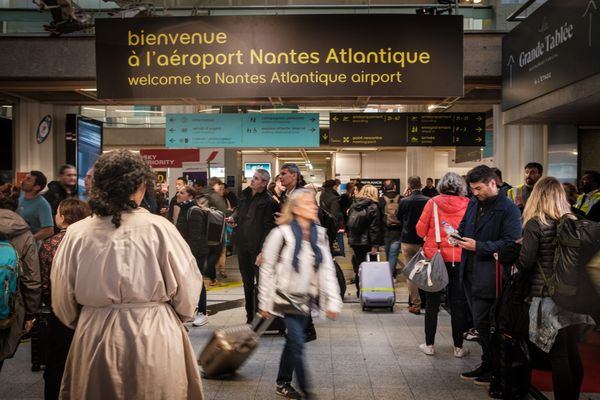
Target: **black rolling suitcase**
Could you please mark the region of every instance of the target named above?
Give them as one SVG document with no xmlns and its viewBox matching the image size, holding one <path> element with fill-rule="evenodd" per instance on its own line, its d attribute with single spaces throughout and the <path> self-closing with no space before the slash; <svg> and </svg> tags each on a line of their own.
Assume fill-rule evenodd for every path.
<svg viewBox="0 0 600 400">
<path fill-rule="evenodd" d="M 529 321 L 528 314 L 528 304 L 525 299 L 528 292 L 526 282 L 518 274 L 511 277 L 503 289 L 502 284 L 503 270 L 500 264 L 496 261 L 496 295 L 497 299 L 490 312 L 490 325 L 491 337 L 490 348 L 492 363 L 492 375 L 488 393 L 490 397 L 499 399 L 518 400 L 525 398 L 529 390 L 531 378 L 531 365 L 527 342 Z"/>
<path fill-rule="evenodd" d="M 48 349 L 48 327 L 50 316 L 50 310 L 46 309 L 42 309 L 39 313 L 36 314 L 36 319 L 30 334 L 31 340 L 31 371 L 39 371 L 46 366 Z"/>
<path fill-rule="evenodd" d="M 215 330 L 210 340 L 200 354 L 198 362 L 202 368 L 202 373 L 205 378 L 216 378 L 225 377 L 236 372 L 251 355 L 258 345 L 258 339 L 271 323 L 272 319 L 264 319 L 257 316 L 251 325 L 247 324 L 243 325 L 219 329 Z"/>
</svg>

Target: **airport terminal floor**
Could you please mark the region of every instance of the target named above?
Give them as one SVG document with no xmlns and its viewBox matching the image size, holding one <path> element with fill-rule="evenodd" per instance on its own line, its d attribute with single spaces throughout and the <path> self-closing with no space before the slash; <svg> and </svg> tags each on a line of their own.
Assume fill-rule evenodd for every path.
<svg viewBox="0 0 600 400">
<path fill-rule="evenodd" d="M 479 386 L 460 378 L 460 373 L 471 368 L 479 362 L 481 351 L 477 342 L 465 342 L 465 346 L 472 353 L 464 358 L 454 358 L 452 351 L 452 339 L 449 314 L 444 310 L 440 310 L 435 356 L 427 356 L 417 348 L 424 340 L 423 324 L 424 314 L 415 315 L 408 312 L 406 282 L 398 282 L 396 286 L 397 302 L 393 314 L 386 310 L 363 312 L 353 290 L 354 285 L 349 284 L 343 310 L 336 321 L 321 319 L 315 320 L 318 338 L 305 346 L 306 361 L 316 397 L 321 400 L 432 400 L 443 399 L 472 400 L 488 398 L 486 386 Z M 206 400 L 265 400 L 282 398 L 275 393 L 275 380 L 281 353 L 285 340 L 282 336 L 266 334 L 261 337 L 259 346 L 247 363 L 230 379 L 202 379 Z M 243 294 L 236 256 L 227 258 L 227 278 L 210 287 L 208 293 L 209 324 L 199 327 L 188 325 L 190 338 L 196 355 L 203 349 L 215 329 L 238 325 L 244 322 Z M 23 342 L 13 359 L 6 360 L 0 378 L 0 399 L 43 399 L 43 371 L 31 373 L 30 342 Z M 350 259 L 338 258 L 348 281 L 352 274 Z M 600 394 L 582 393 L 580 399 L 600 400 Z M 551 392 L 542 392 L 549 400 L 554 398 Z M 600 354 L 600 348 L 596 347 L 596 354 Z"/>
</svg>

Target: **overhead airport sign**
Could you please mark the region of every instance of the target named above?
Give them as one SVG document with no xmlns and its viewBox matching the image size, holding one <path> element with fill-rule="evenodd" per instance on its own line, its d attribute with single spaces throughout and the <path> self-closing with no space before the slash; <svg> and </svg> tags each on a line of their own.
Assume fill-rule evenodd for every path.
<svg viewBox="0 0 600 400">
<path fill-rule="evenodd" d="M 477 146 L 482 147 L 485 143 L 485 113 L 330 113 L 329 144 L 336 147 L 355 146 L 376 146 L 380 147 L 393 146 Z"/>
<path fill-rule="evenodd" d="M 96 52 L 97 94 L 100 99 L 220 99 L 270 97 L 336 97 L 379 96 L 442 97 L 463 95 L 463 16 L 429 16 L 409 15 L 349 14 L 345 15 L 310 15 L 178 17 L 163 17 L 96 20 Z"/>
<path fill-rule="evenodd" d="M 221 147 L 225 148 L 238 147 L 319 147 L 319 113 L 288 113 L 284 114 L 166 114 L 166 147 Z"/>
<path fill-rule="evenodd" d="M 600 72 L 600 24 L 593 25 L 593 17 L 600 18 L 600 0 L 549 0 L 528 17 L 503 38 L 502 54 L 503 82 L 503 111 Z"/>
</svg>

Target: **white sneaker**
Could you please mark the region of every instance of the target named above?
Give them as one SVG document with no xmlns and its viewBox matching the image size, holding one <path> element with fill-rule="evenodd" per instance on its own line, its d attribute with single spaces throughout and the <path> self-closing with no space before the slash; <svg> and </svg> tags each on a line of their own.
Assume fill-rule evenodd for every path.
<svg viewBox="0 0 600 400">
<path fill-rule="evenodd" d="M 454 357 L 458 358 L 462 358 L 465 357 L 470 354 L 470 352 L 469 350 L 462 347 L 454 347 Z"/>
<path fill-rule="evenodd" d="M 198 313 L 196 318 L 192 323 L 193 326 L 198 327 L 202 326 L 208 323 L 208 319 L 206 315 L 202 313 Z"/>
<path fill-rule="evenodd" d="M 419 348 L 424 354 L 429 355 L 431 356 L 435 354 L 434 347 L 433 345 L 420 344 L 419 347 Z"/>
</svg>

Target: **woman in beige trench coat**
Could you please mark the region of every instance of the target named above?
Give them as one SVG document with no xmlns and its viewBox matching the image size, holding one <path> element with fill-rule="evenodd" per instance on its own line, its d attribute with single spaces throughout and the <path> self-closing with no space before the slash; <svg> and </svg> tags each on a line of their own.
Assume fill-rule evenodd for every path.
<svg viewBox="0 0 600 400">
<path fill-rule="evenodd" d="M 203 399 L 202 385 L 193 350 L 182 321 L 192 321 L 200 293 L 202 279 L 189 247 L 170 222 L 139 207 L 147 187 L 151 188 L 154 175 L 141 156 L 124 149 L 101 155 L 95 166 L 90 202 L 93 215 L 70 226 L 55 256 L 51 273 L 53 311 L 64 324 L 76 330 L 65 368 L 60 395 L 61 399 Z"/>
</svg>

